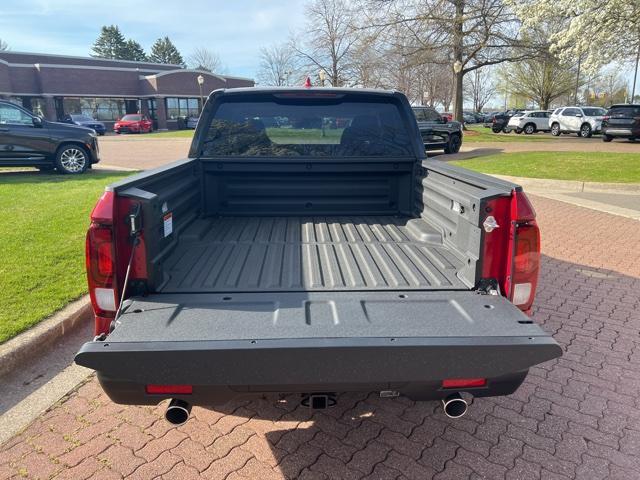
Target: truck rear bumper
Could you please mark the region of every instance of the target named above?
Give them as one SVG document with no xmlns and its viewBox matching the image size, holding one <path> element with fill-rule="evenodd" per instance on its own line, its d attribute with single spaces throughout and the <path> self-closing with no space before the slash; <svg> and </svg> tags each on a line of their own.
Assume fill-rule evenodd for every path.
<svg viewBox="0 0 640 480">
<path fill-rule="evenodd" d="M 526 377 L 528 370 L 487 379 L 486 385 L 480 387 L 453 389 L 443 388 L 441 381 L 397 382 L 317 384 L 293 385 L 289 384 L 275 385 L 194 385 L 191 394 L 151 394 L 147 392 L 144 384 L 111 378 L 99 373 L 97 377 L 103 389 L 112 401 L 119 404 L 144 405 L 155 405 L 163 400 L 177 398 L 196 406 L 220 406 L 232 400 L 259 397 L 276 397 L 283 394 L 310 394 L 324 392 L 380 392 L 381 396 L 399 394 L 416 401 L 436 400 L 443 399 L 455 392 L 468 392 L 478 397 L 508 395 L 516 391 Z"/>
<path fill-rule="evenodd" d="M 194 387 L 188 401 L 193 404 L 214 404 L 235 396 L 261 393 L 370 390 L 398 390 L 413 398 L 439 398 L 447 393 L 439 391 L 442 379 L 463 378 L 487 378 L 487 385 L 476 392 L 486 395 L 511 393 L 521 382 L 530 366 L 561 356 L 561 349 L 553 339 L 504 298 L 467 291 L 402 292 L 305 292 L 278 294 L 235 294 L 231 297 L 217 294 L 161 294 L 133 300 L 115 329 L 105 340 L 86 343 L 76 356 L 76 363 L 96 370 L 106 391 L 114 401 L 124 403 L 154 403 L 166 397 L 146 394 L 145 385 L 188 385 Z"/>
</svg>

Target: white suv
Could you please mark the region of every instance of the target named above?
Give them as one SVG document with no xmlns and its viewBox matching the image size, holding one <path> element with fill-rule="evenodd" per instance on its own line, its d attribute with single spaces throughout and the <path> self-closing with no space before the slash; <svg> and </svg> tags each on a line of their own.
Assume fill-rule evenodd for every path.
<svg viewBox="0 0 640 480">
<path fill-rule="evenodd" d="M 603 117 L 606 113 L 605 109 L 598 107 L 562 107 L 555 110 L 551 115 L 549 119 L 549 125 L 552 135 L 558 136 L 562 133 L 574 133 L 583 138 L 590 138 L 592 134 L 601 132 L 601 126 Z"/>
<path fill-rule="evenodd" d="M 542 131 L 544 132 L 549 131 L 549 111 L 537 110 L 535 111 L 525 111 L 511 117 L 508 123 L 508 128 L 514 130 L 519 134 L 523 132 L 526 134 L 532 134 L 538 131 Z"/>
</svg>

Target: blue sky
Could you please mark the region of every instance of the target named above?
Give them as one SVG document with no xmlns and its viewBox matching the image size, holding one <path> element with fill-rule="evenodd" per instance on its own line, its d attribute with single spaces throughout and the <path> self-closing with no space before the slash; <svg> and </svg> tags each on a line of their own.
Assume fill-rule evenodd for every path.
<svg viewBox="0 0 640 480">
<path fill-rule="evenodd" d="M 228 74 L 255 77 L 260 47 L 287 40 L 290 32 L 303 22 L 304 0 L 237 0 L 233 1 L 179 0 L 106 0 L 91 2 L 84 0 L 0 0 L 0 37 L 9 44 L 11 50 L 87 56 L 102 25 L 117 24 L 126 37 L 137 40 L 147 51 L 157 37 L 168 35 L 176 45 L 185 59 L 196 47 L 205 47 L 219 53 Z"/>
</svg>

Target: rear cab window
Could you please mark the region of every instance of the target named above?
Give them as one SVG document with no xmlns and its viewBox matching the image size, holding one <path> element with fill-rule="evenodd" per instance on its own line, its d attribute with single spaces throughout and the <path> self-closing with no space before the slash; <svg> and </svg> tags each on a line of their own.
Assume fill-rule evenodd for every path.
<svg viewBox="0 0 640 480">
<path fill-rule="evenodd" d="M 393 97 L 340 94 L 311 95 L 278 93 L 262 95 L 233 95 L 223 96 L 216 105 L 202 145 L 201 155 L 205 157 L 228 156 L 257 157 L 390 157 L 415 156 L 412 140 L 406 117 L 402 115 L 399 102 Z"/>
</svg>

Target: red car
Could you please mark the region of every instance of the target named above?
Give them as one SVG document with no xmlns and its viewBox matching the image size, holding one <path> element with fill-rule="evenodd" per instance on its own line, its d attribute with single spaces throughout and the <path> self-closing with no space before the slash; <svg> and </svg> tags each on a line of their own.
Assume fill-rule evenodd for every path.
<svg viewBox="0 0 640 480">
<path fill-rule="evenodd" d="M 153 127 L 153 123 L 146 115 L 140 114 L 127 114 L 119 120 L 114 123 L 114 131 L 116 134 L 125 133 L 148 133 L 152 131 Z"/>
<path fill-rule="evenodd" d="M 448 122 L 452 121 L 453 117 L 453 114 L 450 112 L 445 112 L 440 114 L 442 118 L 446 118 Z"/>
</svg>

